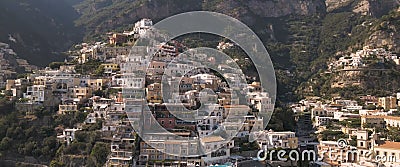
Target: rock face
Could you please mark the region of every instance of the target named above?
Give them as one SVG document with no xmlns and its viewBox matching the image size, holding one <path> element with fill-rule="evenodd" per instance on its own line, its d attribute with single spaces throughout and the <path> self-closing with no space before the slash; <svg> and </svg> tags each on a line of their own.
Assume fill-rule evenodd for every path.
<svg viewBox="0 0 400 167">
<path fill-rule="evenodd" d="M 323 1 L 321 0 L 312 1 L 310 0 L 272 0 L 268 1 L 254 0 L 249 0 L 248 5 L 249 9 L 255 13 L 256 14 L 263 17 L 279 17 L 293 14 L 296 15 L 308 15 L 317 13 L 325 11 L 325 5 Z"/>
<path fill-rule="evenodd" d="M 397 52 L 397 53 L 400 52 L 400 34 L 392 32 L 388 32 L 380 30 L 375 32 L 374 32 L 366 41 L 364 45 L 368 46 L 384 48 L 386 47 L 387 48 L 390 50 Z"/>
<path fill-rule="evenodd" d="M 393 9 L 399 6 L 399 1 L 395 0 L 327 0 L 325 1 L 327 8 L 327 12 L 334 12 L 335 10 L 344 11 L 351 11 L 355 13 L 358 13 L 362 15 L 370 15 L 375 17 L 379 17 L 385 14 L 392 9 Z"/>
<path fill-rule="evenodd" d="M 400 24 L 399 19 L 400 21 L 400 8 L 397 9 L 399 10 L 391 12 L 389 15 L 382 17 L 380 21 L 376 23 L 376 25 L 370 29 L 370 32 L 372 32 L 366 40 L 364 44 L 366 46 L 379 47 L 386 48 L 392 51 L 399 53 L 400 51 L 400 33 L 399 35 L 400 28 Z"/>
<path fill-rule="evenodd" d="M 348 5 L 352 2 L 356 0 L 327 0 L 325 1 L 326 5 L 326 8 L 327 12 L 331 12 L 335 10 L 343 7 Z"/>
<path fill-rule="evenodd" d="M 250 0 L 246 1 L 228 0 L 215 3 L 215 0 L 205 0 L 203 6 L 209 6 L 209 8 L 203 8 L 203 10 L 209 10 L 223 13 L 229 15 L 238 19 L 248 24 L 254 24 L 257 18 L 276 17 L 280 17 L 290 15 L 310 15 L 320 13 L 324 13 L 326 9 L 325 8 L 325 4 L 323 0 Z M 216 5 L 208 5 L 210 4 L 214 4 Z"/>
<path fill-rule="evenodd" d="M 188 0 L 184 2 L 177 0 L 107 0 L 99 2 L 87 0 L 78 5 L 78 10 L 84 15 L 78 20 L 78 24 L 85 26 L 90 31 L 96 26 L 94 33 L 100 33 L 101 31 L 113 29 L 113 28 L 134 23 L 141 18 L 151 18 L 156 21 L 172 15 L 184 12 L 191 11 L 205 10 L 223 13 L 236 18 L 250 25 L 255 24 L 257 18 L 274 17 L 280 17 L 290 15 L 308 15 L 326 12 L 324 0 L 251 0 L 247 1 L 241 0 Z"/>
<path fill-rule="evenodd" d="M 176 0 L 106 0 L 98 1 L 86 0 L 75 6 L 76 10 L 82 15 L 76 22 L 78 26 L 86 27 L 87 35 L 90 36 L 103 33 L 112 30 L 117 27 L 123 27 L 134 23 L 142 18 L 150 18 L 154 21 L 157 21 L 172 15 L 188 11 L 201 10 L 201 0 L 188 0 L 183 3 Z"/>
<path fill-rule="evenodd" d="M 362 15 L 370 15 L 372 14 L 370 8 L 371 8 L 370 3 L 368 0 L 362 0 L 364 1 L 360 1 L 355 7 L 353 7 L 352 11 L 355 13 L 360 13 Z"/>
<path fill-rule="evenodd" d="M 390 10 L 397 7 L 399 5 L 399 1 L 393 0 L 362 0 L 353 8 L 353 12 L 357 13 L 361 13 L 363 15 L 370 15 L 375 17 L 379 17 L 385 14 Z"/>
</svg>

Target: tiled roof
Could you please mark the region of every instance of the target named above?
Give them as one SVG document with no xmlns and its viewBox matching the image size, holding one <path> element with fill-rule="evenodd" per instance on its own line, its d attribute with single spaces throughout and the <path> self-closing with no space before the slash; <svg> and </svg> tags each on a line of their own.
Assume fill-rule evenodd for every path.
<svg viewBox="0 0 400 167">
<path fill-rule="evenodd" d="M 220 136 L 207 136 L 209 137 L 205 137 L 201 138 L 201 142 L 203 143 L 207 143 L 214 142 L 224 141 L 225 139 Z"/>
<path fill-rule="evenodd" d="M 400 142 L 397 142 L 385 141 L 383 144 L 376 147 L 377 148 L 389 149 L 398 150 L 400 151 Z"/>
</svg>

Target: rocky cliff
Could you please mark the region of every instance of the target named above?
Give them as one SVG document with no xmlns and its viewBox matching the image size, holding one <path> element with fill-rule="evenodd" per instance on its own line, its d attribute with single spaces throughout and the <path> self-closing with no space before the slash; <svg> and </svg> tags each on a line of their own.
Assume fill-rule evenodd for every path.
<svg viewBox="0 0 400 167">
<path fill-rule="evenodd" d="M 385 14 L 392 9 L 397 7 L 398 5 L 399 7 L 399 1 L 395 0 L 327 0 L 325 1 L 327 8 L 327 12 L 350 11 L 361 14 L 362 15 L 368 15 L 376 17 L 379 17 Z"/>
<path fill-rule="evenodd" d="M 371 32 L 373 32 L 365 42 L 364 45 L 368 46 L 379 47 L 387 48 L 395 52 L 400 53 L 400 33 L 399 35 L 400 27 L 400 8 L 396 11 L 392 11 L 390 14 L 383 17 L 381 19 L 375 26 L 371 28 Z"/>
<path fill-rule="evenodd" d="M 188 0 L 183 3 L 177 0 L 160 0 L 156 1 L 140 0 L 108 0 L 92 1 L 86 0 L 75 7 L 82 14 L 81 18 L 77 20 L 77 24 L 85 27 L 89 32 L 89 36 L 102 32 L 111 30 L 118 27 L 131 24 L 142 18 L 151 18 L 156 21 L 175 14 L 188 11 L 203 10 L 219 12 L 232 16 L 250 25 L 255 24 L 257 19 L 271 17 L 280 17 L 290 15 L 309 15 L 326 12 L 324 0 L 245 0 Z"/>
</svg>

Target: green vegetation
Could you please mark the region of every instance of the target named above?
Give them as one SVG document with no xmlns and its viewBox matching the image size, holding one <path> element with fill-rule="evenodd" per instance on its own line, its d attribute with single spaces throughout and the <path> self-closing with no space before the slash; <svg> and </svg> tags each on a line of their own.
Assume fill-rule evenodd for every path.
<svg viewBox="0 0 400 167">
<path fill-rule="evenodd" d="M 101 129 L 102 121 L 101 119 L 97 119 L 95 124 L 91 125 L 85 125 L 81 131 L 75 131 L 75 140 L 69 145 L 64 145 L 58 149 L 58 152 L 52 162 L 50 163 L 55 165 L 53 166 L 58 166 L 63 163 L 63 158 L 70 155 L 75 156 L 85 157 L 82 165 L 85 164 L 88 166 L 99 166 L 97 167 L 103 166 L 107 159 L 107 157 L 110 153 L 110 143 L 105 143 L 101 141 L 101 133 L 97 130 Z"/>
<path fill-rule="evenodd" d="M 345 127 L 353 128 L 357 128 L 361 127 L 361 119 L 359 118 L 355 118 L 353 119 L 349 119 L 341 121 L 339 121 L 339 124 Z"/>
<path fill-rule="evenodd" d="M 323 74 L 328 61 L 339 57 L 333 57 L 337 52 L 341 51 L 348 54 L 362 48 L 364 44 L 372 33 L 379 31 L 380 27 L 387 25 L 392 29 L 384 32 L 390 32 L 400 27 L 398 20 L 399 15 L 398 12 L 392 12 L 379 18 L 373 18 L 369 16 L 360 16 L 356 14 L 348 12 L 342 12 L 340 13 L 329 13 L 323 20 L 320 35 L 321 42 L 318 47 L 319 55 L 311 64 L 311 70 L 316 65 L 320 66 L 321 71 L 315 71 L 312 77 L 306 82 L 301 83 L 297 90 L 298 96 L 320 96 L 329 99 L 333 93 L 345 98 L 357 99 L 358 95 L 369 94 L 373 94 L 377 96 L 385 96 L 400 89 L 400 85 L 395 81 L 400 79 L 400 73 L 398 67 L 392 62 L 386 60 L 382 62 L 376 58 L 372 57 L 366 59 L 365 63 L 369 65 L 365 69 L 372 69 L 361 71 L 361 74 L 350 79 L 360 81 L 360 86 L 347 86 L 343 88 L 331 88 L 331 84 L 337 82 L 337 78 L 343 73 L 338 72 Z"/>
<path fill-rule="evenodd" d="M 138 0 L 99 0 L 97 1 L 85 0 L 74 6 L 78 10 L 81 15 L 81 17 L 75 21 L 76 25 L 86 28 L 86 34 L 85 39 L 103 39 L 107 38 L 103 34 L 110 31 L 120 31 L 132 29 L 132 24 L 142 18 L 148 17 L 156 21 L 169 16 L 186 11 L 201 10 L 201 3 L 197 0 L 188 0 L 183 3 L 179 0 L 160 0 L 156 1 Z M 144 12 L 136 12 L 138 11 L 146 11 Z"/>
<path fill-rule="evenodd" d="M 279 107 L 277 108 L 275 108 L 275 109 L 268 124 L 266 129 L 271 129 L 277 131 L 294 131 L 296 126 L 295 124 L 294 115 L 293 111 L 289 108 L 283 107 L 284 108 Z M 280 106 L 279 104 L 276 105 Z"/>
<path fill-rule="evenodd" d="M 101 66 L 100 66 L 102 62 L 98 60 L 89 60 L 89 61 L 83 64 L 77 64 L 75 68 L 76 72 L 81 74 L 88 75 L 90 74 L 98 76 L 103 74 L 101 73 L 104 72 L 104 68 Z"/>
<path fill-rule="evenodd" d="M 400 90 L 400 75 L 399 68 L 389 61 L 383 63 L 374 58 L 365 60 L 370 64 L 369 68 L 381 69 L 377 71 L 362 71 L 361 86 L 349 86 L 342 88 L 331 88 L 331 84 L 335 81 L 335 76 L 339 73 L 323 74 L 329 60 L 335 58 L 335 54 L 340 51 L 346 52 L 353 52 L 362 47 L 371 34 L 377 31 L 384 31 L 388 33 L 397 33 L 400 25 L 399 12 L 392 12 L 379 18 L 340 11 L 304 16 L 286 16 L 278 18 L 266 18 L 251 12 L 246 13 L 246 7 L 234 6 L 228 10 L 239 18 L 250 18 L 258 24 L 250 25 L 267 47 L 275 66 L 278 85 L 278 94 L 277 107 L 271 118 L 267 128 L 278 131 L 289 130 L 293 131 L 295 127 L 294 115 L 291 109 L 286 107 L 286 102 L 294 101 L 305 96 L 321 96 L 328 99 L 334 94 L 347 98 L 356 99 L 359 95 L 372 94 L 378 96 L 385 96 L 392 92 Z M 225 3 L 220 0 L 203 1 L 195 0 L 189 0 L 183 4 L 178 0 L 162 0 L 156 1 L 134 0 L 85 0 L 74 7 L 83 15 L 76 21 L 77 16 L 71 7 L 79 0 L 54 2 L 39 0 L 34 3 L 26 1 L 18 0 L 14 1 L 0 1 L 0 7 L 3 11 L 0 15 L 2 21 L 11 25 L 6 27 L 0 26 L 1 36 L 7 36 L 10 32 L 19 42 L 14 44 L 21 56 L 35 64 L 44 65 L 56 59 L 61 59 L 58 53 L 62 51 L 81 39 L 82 33 L 81 29 L 74 26 L 73 22 L 87 30 L 86 40 L 106 39 L 105 32 L 132 29 L 132 24 L 140 18 L 149 17 L 156 22 L 165 17 L 186 11 L 205 9 L 210 10 L 217 10 Z M 85 125 L 76 134 L 76 140 L 69 145 L 59 144 L 56 138 L 56 128 L 69 128 L 85 120 L 87 113 L 82 111 L 70 112 L 65 115 L 56 115 L 54 111 L 39 107 L 35 109 L 33 114 L 19 113 L 15 111 L 14 103 L 6 100 L 3 94 L 0 103 L 0 159 L 23 159 L 27 157 L 33 157 L 41 163 L 52 166 L 66 166 L 69 161 L 62 158 L 75 155 L 86 160 L 82 165 L 91 166 L 102 166 L 109 152 L 110 145 L 101 141 L 101 136 L 98 132 L 104 120 L 98 119 L 95 124 Z M 220 41 L 227 40 L 211 35 L 204 35 L 195 33 L 178 39 L 188 47 L 208 47 L 215 48 Z M 245 59 L 247 57 L 240 48 L 235 46 L 224 51 L 233 58 L 238 59 L 238 64 L 248 76 L 258 76 L 251 62 Z M 100 61 L 92 60 L 86 63 L 76 65 L 76 71 L 81 74 L 88 75 L 103 76 L 104 70 Z M 318 137 L 324 140 L 335 140 L 346 137 L 337 127 L 329 123 L 327 130 L 320 133 Z M 399 141 L 399 128 L 375 129 L 391 140 Z M 348 127 L 359 127 L 362 122 L 358 119 L 351 119 L 338 124 Z M 239 142 L 243 151 L 256 149 L 256 143 Z M 94 95 L 105 96 L 116 93 L 121 90 L 112 89 L 104 91 L 95 91 Z M 49 63 L 50 68 L 55 69 L 59 68 L 64 62 Z M 18 74 L 19 79 L 27 74 Z M 362 125 L 367 128 L 372 128 L 372 125 Z M 29 17 L 8 17 L 21 15 Z M 377 109 L 370 106 L 365 106 L 369 109 Z M 350 142 L 354 146 L 354 138 Z M 244 1 L 236 2 L 243 5 Z M 9 40 L 2 37 L 1 41 Z M 28 99 L 21 99 L 22 103 Z"/>
<path fill-rule="evenodd" d="M 322 140 L 323 141 L 335 141 L 342 138 L 345 138 L 346 136 L 342 131 L 334 130 L 324 130 L 326 131 L 322 131 L 319 135 L 318 138 Z"/>
<path fill-rule="evenodd" d="M 53 62 L 49 64 L 48 67 L 50 67 L 52 69 L 59 69 L 60 67 L 61 66 L 67 64 L 64 62 Z"/>
<path fill-rule="evenodd" d="M 54 61 L 62 61 L 65 57 L 60 53 L 63 52 L 75 43 L 81 41 L 83 33 L 83 29 L 75 26 L 74 22 L 79 16 L 72 6 L 72 5 L 81 0 L 60 0 L 56 1 L 42 0 L 31 1 L 21 0 L 15 0 L 11 1 L 8 0 L 0 2 L 0 25 L 0 41 L 8 43 L 8 35 L 12 35 L 16 39 L 16 43 L 12 42 L 10 44 L 14 51 L 15 50 L 19 57 L 27 60 L 34 65 L 45 66 Z"/>
<path fill-rule="evenodd" d="M 2 158 L 22 158 L 25 156 L 31 156 L 35 158 L 41 162 L 46 164 L 51 161 L 55 154 L 59 145 L 56 140 L 56 135 L 54 130 L 55 126 L 53 123 L 52 114 L 49 112 L 42 112 L 40 117 L 32 116 L 35 119 L 25 118 L 25 113 L 19 113 L 15 111 L 13 107 L 13 103 L 5 100 L 1 98 L 0 105 L 0 140 L 1 138 L 0 147 L 0 154 Z"/>
<path fill-rule="evenodd" d="M 94 145 L 94 146 L 92 150 L 90 155 L 93 160 L 94 161 L 96 166 L 101 166 L 106 162 L 108 154 L 110 154 L 110 148 L 109 144 L 98 142 Z"/>
<path fill-rule="evenodd" d="M 66 162 L 61 159 L 62 155 L 80 155 L 89 158 L 84 162 L 90 166 L 102 166 L 105 162 L 106 158 L 110 151 L 109 148 L 110 148 L 109 144 L 100 142 L 100 135 L 96 130 L 100 129 L 103 121 L 99 119 L 96 124 L 84 126 L 83 131 L 76 131 L 76 140 L 68 146 L 57 142 L 56 133 L 55 129 L 64 128 L 72 128 L 75 124 L 84 122 L 88 113 L 80 111 L 69 112 L 64 115 L 56 115 L 56 112 L 48 110 L 42 107 L 37 107 L 32 115 L 26 116 L 26 113 L 16 112 L 14 107 L 14 103 L 3 98 L 0 101 L 0 158 L 11 159 L 23 158 L 26 156 L 30 156 L 36 159 L 40 164 L 50 164 L 50 166 L 64 166 Z"/>
<path fill-rule="evenodd" d="M 398 142 L 400 142 L 400 128 L 396 127 L 390 127 L 388 130 L 387 134 L 387 138 L 391 141 Z"/>
</svg>

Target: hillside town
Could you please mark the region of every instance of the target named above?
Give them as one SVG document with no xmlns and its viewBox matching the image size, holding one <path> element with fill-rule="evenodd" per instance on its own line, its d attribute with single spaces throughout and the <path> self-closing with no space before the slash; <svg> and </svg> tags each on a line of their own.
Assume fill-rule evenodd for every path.
<svg viewBox="0 0 400 167">
<path fill-rule="evenodd" d="M 386 50 L 385 48 L 375 48 L 371 49 L 369 46 L 365 46 L 362 50 L 359 50 L 354 53 L 349 54 L 351 55 L 346 55 L 342 56 L 337 60 L 329 64 L 329 66 L 328 70 L 332 71 L 339 70 L 348 70 L 357 69 L 365 67 L 368 59 L 374 59 L 378 61 L 378 62 L 393 61 L 396 65 L 400 65 L 400 60 L 398 56 L 396 54 Z"/>
<path fill-rule="evenodd" d="M 94 130 L 100 133 L 102 141 L 110 144 L 110 153 L 107 157 L 106 166 L 207 166 L 217 164 L 233 165 L 246 158 L 240 156 L 235 158 L 230 151 L 241 150 L 240 146 L 228 137 L 219 135 L 216 131 L 223 129 L 227 135 L 244 140 L 253 132 L 263 132 L 264 126 L 264 119 L 258 114 L 262 111 L 272 112 L 274 105 L 267 92 L 263 91 L 259 82 L 240 84 L 235 69 L 227 65 L 214 64 L 220 70 L 227 71 L 223 76 L 236 86 L 229 85 L 221 78 L 217 77 L 208 68 L 201 68 L 200 60 L 215 63 L 215 58 L 210 55 L 194 53 L 192 59 L 178 56 L 184 46 L 177 42 L 157 44 L 156 49 L 148 46 L 138 47 L 132 47 L 141 38 L 145 38 L 152 29 L 152 21 L 148 19 L 143 19 L 136 23 L 132 31 L 126 31 L 122 33 L 111 33 L 107 42 L 85 43 L 78 45 L 78 54 L 70 57 L 63 62 L 55 63 L 44 69 L 35 71 L 27 76 L 12 80 L 7 80 L 4 91 L 9 95 L 10 100 L 16 99 L 16 111 L 25 113 L 28 118 L 35 119 L 35 113 L 39 110 L 55 111 L 60 115 L 72 114 L 76 112 L 84 112 L 86 116 L 85 120 L 70 127 L 57 127 L 57 141 L 67 146 L 74 145 L 78 131 L 86 131 L 88 126 L 101 124 L 99 128 Z M 140 128 L 149 129 L 157 127 L 166 131 L 152 133 L 149 138 L 139 138 L 138 133 L 145 133 L 135 128 L 136 124 L 140 124 Z M 198 112 L 192 121 L 176 116 L 188 109 Z M 241 105 L 239 97 L 234 92 L 248 90 L 246 99 L 249 105 Z M 85 69 L 78 68 L 91 63 L 96 63 L 94 73 L 85 73 Z M 164 82 L 177 89 L 170 94 L 171 98 L 166 98 Z M 200 140 L 187 141 L 178 138 L 200 138 Z M 228 117 L 242 122 L 227 121 Z M 155 55 L 152 60 L 148 60 L 148 55 Z M 142 118 L 145 113 L 152 116 Z M 211 93 L 206 90 L 210 90 L 217 93 Z"/>
<path fill-rule="evenodd" d="M 399 166 L 400 144 L 398 138 L 400 123 L 399 111 L 400 93 L 396 93 L 394 96 L 382 97 L 378 97 L 370 95 L 359 97 L 359 101 L 344 99 L 337 97 L 330 100 L 324 100 L 318 97 L 314 97 L 302 100 L 297 103 L 292 105 L 293 112 L 295 112 L 297 116 L 299 127 L 296 132 L 300 146 L 308 146 L 315 149 L 319 157 L 323 158 L 320 162 L 316 161 L 317 166 L 378 166 L 382 165 L 387 166 Z M 338 140 L 344 140 L 346 144 L 345 146 L 338 145 Z M 331 150 L 335 150 L 333 154 Z"/>
<path fill-rule="evenodd" d="M 15 105 L 17 112 L 25 113 L 26 118 L 34 119 L 37 112 L 44 110 L 53 111 L 60 115 L 66 115 L 81 112 L 85 113 L 85 120 L 68 127 L 60 126 L 54 129 L 57 133 L 57 141 L 66 147 L 75 145 L 79 131 L 96 131 L 100 136 L 102 142 L 108 143 L 108 153 L 105 166 L 238 166 L 248 163 L 258 163 L 264 165 L 277 165 L 288 166 L 302 163 L 298 160 L 282 162 L 270 150 L 296 150 L 301 153 L 305 151 L 316 153 L 311 159 L 302 162 L 310 166 L 400 166 L 400 111 L 400 93 L 394 91 L 392 96 L 382 97 L 367 94 L 356 99 L 345 99 L 341 97 L 334 97 L 328 100 L 317 97 L 310 97 L 290 106 L 294 113 L 297 126 L 296 131 L 277 131 L 265 128 L 269 120 L 265 120 L 261 113 L 272 113 L 274 109 L 274 101 L 257 81 L 243 84 L 237 69 L 227 65 L 230 62 L 216 63 L 214 55 L 192 52 L 185 52 L 187 48 L 182 43 L 175 41 L 157 43 L 153 46 L 137 46 L 140 40 L 154 36 L 152 19 L 140 19 L 130 31 L 108 33 L 109 40 L 75 45 L 76 50 L 63 62 L 53 63 L 44 69 L 33 69 L 31 74 L 15 79 L 8 79 L 3 87 L 8 99 L 17 101 Z M 361 68 L 365 66 L 364 59 L 374 55 L 378 59 L 391 59 L 399 66 L 399 56 L 382 48 L 365 48 L 350 55 L 341 57 L 329 66 L 329 70 L 343 70 Z M 208 68 L 203 68 L 200 62 L 208 62 L 225 73 L 220 77 Z M 274 158 L 260 160 L 258 152 L 264 149 Z M 235 44 L 222 42 L 215 47 L 222 50 L 233 46 Z M 241 99 L 238 93 L 245 93 L 245 99 Z M 339 140 L 344 141 L 345 145 L 338 145 Z M 255 142 L 250 141 L 250 136 L 254 136 Z M 230 120 L 240 120 L 239 123 Z M 165 87 L 166 82 L 170 87 Z"/>
</svg>

